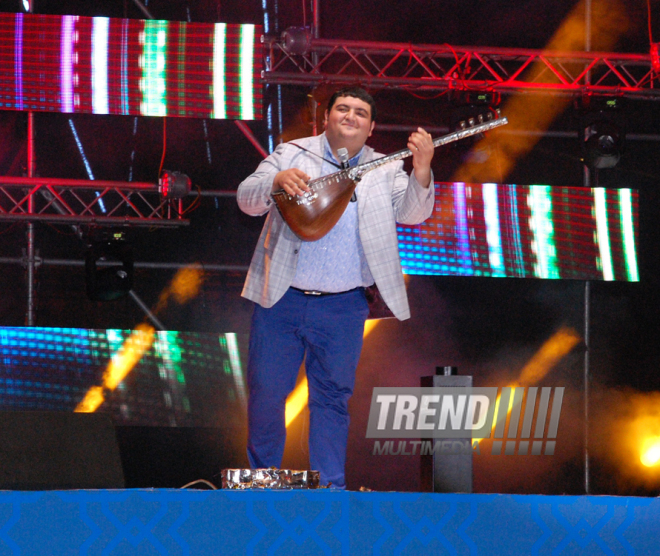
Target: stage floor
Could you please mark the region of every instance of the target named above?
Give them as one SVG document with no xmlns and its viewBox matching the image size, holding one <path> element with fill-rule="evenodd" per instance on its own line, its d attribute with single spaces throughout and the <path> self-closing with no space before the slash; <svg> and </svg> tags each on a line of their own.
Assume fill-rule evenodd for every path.
<svg viewBox="0 0 660 556">
<path fill-rule="evenodd" d="M 263 491 L 133 490 L 26 491 L 0 491 L 0 554 L 176 555 L 223 554 L 505 554 L 656 554 L 660 552 L 660 502 L 654 498 L 599 496 L 556 496 L 480 494 L 427 494 L 388 492 L 304 491 Z"/>
</svg>

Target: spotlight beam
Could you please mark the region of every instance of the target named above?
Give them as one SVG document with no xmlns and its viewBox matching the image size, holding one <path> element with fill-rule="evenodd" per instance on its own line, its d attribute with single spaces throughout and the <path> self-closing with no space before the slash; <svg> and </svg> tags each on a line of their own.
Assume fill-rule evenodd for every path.
<svg viewBox="0 0 660 556">
<path fill-rule="evenodd" d="M 567 327 L 563 327 L 547 340 L 532 357 L 523 368 L 518 379 L 514 383 L 507 385 L 515 389 L 533 385 L 541 381 L 560 360 L 570 352 L 581 339 L 575 330 Z M 496 400 L 494 415 L 499 416 L 493 420 L 492 432 L 502 420 L 506 420 L 511 413 L 514 401 L 513 389 L 506 414 L 499 414 L 500 394 Z M 484 438 L 475 438 L 480 443 Z"/>
<path fill-rule="evenodd" d="M 76 408 L 74 412 L 89 413 L 95 412 L 105 400 L 106 392 L 110 393 L 115 390 L 153 344 L 155 337 L 155 329 L 148 325 L 140 324 L 131 334 L 118 351 L 112 357 L 104 373 L 102 386 L 95 386 L 91 388 Z"/>
<path fill-rule="evenodd" d="M 268 157 L 268 153 L 266 150 L 261 144 L 248 126 L 241 120 L 234 120 L 235 124 L 241 131 L 248 140 L 255 148 L 260 154 L 264 158 Z"/>
<path fill-rule="evenodd" d="M 81 141 L 78 135 L 75 125 L 70 118 L 68 121 L 81 157 L 83 162 L 90 181 L 94 181 L 95 179 L 91 167 L 87 158 L 85 154 L 83 146 Z M 98 203 L 101 210 L 104 214 L 107 212 L 102 199 L 99 192 L 97 191 L 94 193 L 99 200 Z"/>
<path fill-rule="evenodd" d="M 157 330 L 162 331 L 166 330 L 166 328 L 160 320 L 153 314 L 149 308 L 135 292 L 132 288 L 128 293 L 131 298 L 145 314 L 145 315 L 153 324 Z"/>
<path fill-rule="evenodd" d="M 146 7 L 140 0 L 133 0 L 134 3 L 147 18 L 152 20 L 155 18 L 154 17 Z"/>
<path fill-rule="evenodd" d="M 112 357 L 103 376 L 102 385 L 91 387 L 76 408 L 75 412 L 91 413 L 96 411 L 103 403 L 107 394 L 115 390 L 152 346 L 156 337 L 156 330 L 150 325 L 141 322 Z M 180 269 L 175 275 L 168 287 L 162 292 L 155 312 L 161 311 L 172 297 L 180 304 L 185 303 L 198 294 L 203 280 L 203 275 L 199 267 L 194 265 L 189 267 Z"/>
</svg>

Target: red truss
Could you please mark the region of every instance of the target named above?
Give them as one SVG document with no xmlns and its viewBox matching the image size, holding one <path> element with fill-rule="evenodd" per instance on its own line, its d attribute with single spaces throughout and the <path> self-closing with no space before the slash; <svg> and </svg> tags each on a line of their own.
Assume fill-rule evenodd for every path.
<svg viewBox="0 0 660 556">
<path fill-rule="evenodd" d="M 618 95 L 660 101 L 660 77 L 653 71 L 650 54 L 626 54 L 595 52 L 555 52 L 539 50 L 479 47 L 455 47 L 447 45 L 419 45 L 321 39 L 312 39 L 309 52 L 303 55 L 288 54 L 280 41 L 265 37 L 265 70 L 262 77 L 267 84 L 295 84 L 312 86 L 321 82 L 336 83 L 358 82 L 373 88 L 412 88 L 421 90 L 476 89 L 491 89 L 504 92 L 524 91 L 560 95 L 591 92 L 599 94 Z"/>
<path fill-rule="evenodd" d="M 189 221 L 180 217 L 180 203 L 174 206 L 171 201 L 162 201 L 156 184 L 141 182 L 94 181 L 66 179 L 42 178 L 0 177 L 0 221 L 39 221 L 53 223 L 115 225 L 144 225 L 152 227 L 167 227 L 187 225 Z"/>
</svg>

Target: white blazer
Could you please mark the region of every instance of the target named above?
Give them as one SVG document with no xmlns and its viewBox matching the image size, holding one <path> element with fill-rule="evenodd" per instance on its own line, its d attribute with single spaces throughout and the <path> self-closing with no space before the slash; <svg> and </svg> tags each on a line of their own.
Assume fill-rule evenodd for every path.
<svg viewBox="0 0 660 556">
<path fill-rule="evenodd" d="M 386 164 L 365 174 L 357 186 L 359 236 L 369 268 L 384 301 L 399 320 L 410 318 L 410 313 L 399 255 L 396 222 L 410 225 L 419 224 L 431 215 L 434 205 L 433 176 L 430 188 L 424 188 L 416 180 L 413 172 L 409 178 L 403 169 L 403 161 Z M 294 167 L 303 171 L 313 178 L 320 176 L 322 159 L 312 155 L 289 143 L 277 145 L 274 152 L 261 162 L 255 171 L 238 186 L 237 199 L 241 211 L 254 216 L 268 214 L 250 265 L 242 295 L 266 308 L 273 306 L 289 288 L 295 275 L 298 253 L 302 240 L 296 236 L 282 218 L 270 195 L 274 176 L 280 171 Z M 323 155 L 323 135 L 295 140 L 297 144 L 319 155 Z M 366 145 L 359 163 L 367 162 L 382 156 Z"/>
</svg>

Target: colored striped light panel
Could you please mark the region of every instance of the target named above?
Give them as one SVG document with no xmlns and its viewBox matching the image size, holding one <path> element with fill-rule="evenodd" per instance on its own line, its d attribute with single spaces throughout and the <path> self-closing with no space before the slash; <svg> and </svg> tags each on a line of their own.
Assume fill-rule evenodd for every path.
<svg viewBox="0 0 660 556">
<path fill-rule="evenodd" d="M 486 237 L 489 248 L 489 262 L 495 276 L 505 276 L 504 269 L 504 262 L 501 241 L 499 211 L 497 191 L 497 185 L 493 183 L 488 184 L 483 184 L 484 212 L 486 224 Z"/>
<path fill-rule="evenodd" d="M 65 113 L 69 113 L 73 112 L 73 45 L 75 38 L 73 30 L 74 28 L 74 16 L 62 16 L 61 44 L 60 63 L 61 97 L 61 112 Z"/>
<path fill-rule="evenodd" d="M 6 77 L 0 83 L 0 109 L 79 113 L 157 116 L 171 116 L 228 119 L 260 119 L 262 107 L 261 77 L 262 63 L 261 27 L 253 25 L 195 23 L 87 17 L 0 13 L 0 50 L 6 54 L 0 57 L 0 73 Z"/>
<path fill-rule="evenodd" d="M 420 226 L 397 226 L 399 247 L 403 270 L 407 274 L 557 279 L 639 281 L 638 256 L 638 194 L 636 190 L 595 188 L 450 183 L 436 183 L 436 205 L 433 215 Z"/>
<path fill-rule="evenodd" d="M 141 58 L 142 72 L 142 78 L 140 84 L 144 99 L 141 108 L 142 114 L 152 116 L 167 116 L 167 104 L 165 96 L 165 81 L 167 21 L 146 21 L 144 33 L 141 38 L 144 45 L 144 52 Z"/>
<path fill-rule="evenodd" d="M 216 25 L 214 38 L 213 61 L 213 93 L 214 103 L 214 117 L 220 119 L 226 118 L 226 89 L 225 66 L 222 62 L 225 58 L 226 54 L 225 50 L 226 46 L 226 25 L 221 23 Z"/>
<path fill-rule="evenodd" d="M 455 218 L 456 244 L 458 252 L 458 266 L 460 275 L 472 275 L 473 273 L 469 243 L 469 235 L 467 221 L 465 189 L 465 183 L 454 183 L 454 206 Z M 440 252 L 446 252 L 446 250 Z"/>
<path fill-rule="evenodd" d="M 97 114 L 108 114 L 109 107 L 108 98 L 108 42 L 109 22 L 107 18 L 98 17 L 93 19 L 92 56 L 92 80 L 93 102 L 93 112 Z"/>
<path fill-rule="evenodd" d="M 536 260 L 535 269 L 535 275 L 540 278 L 554 279 L 559 278 L 558 268 L 556 264 L 557 250 L 554 238 L 554 229 L 552 217 L 552 201 L 551 188 L 547 186 L 536 186 L 529 189 L 528 202 L 531 212 L 529 225 L 534 237 L 532 245 Z"/>
<path fill-rule="evenodd" d="M 13 33 L 14 53 L 13 67 L 14 83 L 14 105 L 7 105 L 7 108 L 13 108 L 19 110 L 23 110 L 23 37 L 23 25 L 24 17 L 22 13 L 18 13 L 15 17 Z M 12 46 L 3 44 L 3 51 L 6 51 L 6 46 Z M 3 69 L 3 74 L 10 76 L 12 72 L 6 74 Z"/>
</svg>

